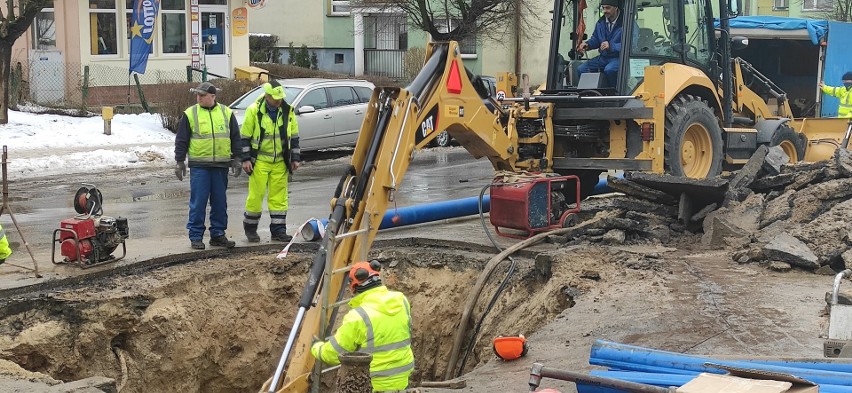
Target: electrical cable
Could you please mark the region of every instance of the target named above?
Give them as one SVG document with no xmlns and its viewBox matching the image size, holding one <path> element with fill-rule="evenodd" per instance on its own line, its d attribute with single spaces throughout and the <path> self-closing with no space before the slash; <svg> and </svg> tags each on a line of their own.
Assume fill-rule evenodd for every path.
<svg viewBox="0 0 852 393">
<path fill-rule="evenodd" d="M 473 349 L 476 345 L 481 328 L 485 318 L 490 312 L 500 295 L 503 291 L 516 270 L 516 260 L 510 256 L 508 258 L 511 263 L 507 272 L 504 278 L 498 287 L 476 324 L 474 330 L 473 335 L 463 358 L 456 376 L 460 376 L 464 369 L 468 358 Z M 484 220 L 483 203 L 482 204 L 485 190 L 491 188 L 492 183 L 483 187 L 480 192 L 478 205 L 479 211 L 480 222 L 492 245 L 497 249 L 498 253 L 504 251 L 498 244 L 487 227 Z"/>
</svg>

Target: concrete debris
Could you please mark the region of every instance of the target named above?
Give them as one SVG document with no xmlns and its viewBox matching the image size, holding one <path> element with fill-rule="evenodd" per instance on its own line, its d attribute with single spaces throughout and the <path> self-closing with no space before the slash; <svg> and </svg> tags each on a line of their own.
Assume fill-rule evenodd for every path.
<svg viewBox="0 0 852 393">
<path fill-rule="evenodd" d="M 783 261 L 793 265 L 809 269 L 815 269 L 820 267 L 819 260 L 812 250 L 803 242 L 790 234 L 782 233 L 775 237 L 772 241 L 763 248 L 764 255 L 771 260 Z"/>
<path fill-rule="evenodd" d="M 620 244 L 624 244 L 626 239 L 626 235 L 624 231 L 618 229 L 614 229 L 607 232 L 603 235 L 603 241 L 604 243 L 616 245 Z"/>
<path fill-rule="evenodd" d="M 715 248 L 721 248 L 725 246 L 725 239 L 730 237 L 739 238 L 749 237 L 749 233 L 732 222 L 724 215 L 714 212 L 709 214 L 707 218 L 703 222 L 704 234 L 702 237 L 702 245 L 709 246 Z"/>
<path fill-rule="evenodd" d="M 852 177 L 852 154 L 849 150 L 841 149 L 837 149 L 833 158 L 834 164 L 835 166 L 844 177 Z"/>
<path fill-rule="evenodd" d="M 814 271 L 815 274 L 820 275 L 833 276 L 837 274 L 837 273 L 834 269 L 827 265 L 824 265 Z"/>
<path fill-rule="evenodd" d="M 640 184 L 632 181 L 611 176 L 608 176 L 607 183 L 611 189 L 628 195 L 647 200 L 652 201 L 658 204 L 674 205 L 677 204 L 677 199 L 673 196 L 661 191 Z"/>
<path fill-rule="evenodd" d="M 729 186 L 725 196 L 724 206 L 728 206 L 732 202 L 736 201 L 738 202 L 742 201 L 752 192 L 749 187 L 757 177 L 763 166 L 764 161 L 769 149 L 765 146 L 760 146 L 745 165 L 737 173 L 729 182 Z"/>
<path fill-rule="evenodd" d="M 792 266 L 789 264 L 785 262 L 775 261 L 771 261 L 768 267 L 770 270 L 780 272 L 787 272 L 791 270 L 792 270 Z"/>
<path fill-rule="evenodd" d="M 780 146 L 775 146 L 769 148 L 766 154 L 764 162 L 762 167 L 765 171 L 771 175 L 776 175 L 780 173 L 783 165 L 788 163 L 790 160 L 789 156 L 786 155 L 783 150 Z"/>
</svg>

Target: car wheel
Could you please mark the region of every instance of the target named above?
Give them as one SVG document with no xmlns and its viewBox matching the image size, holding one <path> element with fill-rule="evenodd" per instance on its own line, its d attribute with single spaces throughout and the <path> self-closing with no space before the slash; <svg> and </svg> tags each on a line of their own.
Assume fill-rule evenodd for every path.
<svg viewBox="0 0 852 393">
<path fill-rule="evenodd" d="M 450 145 L 451 138 L 447 131 L 442 131 L 436 138 L 431 141 L 431 146 L 436 147 L 446 147 Z"/>
</svg>

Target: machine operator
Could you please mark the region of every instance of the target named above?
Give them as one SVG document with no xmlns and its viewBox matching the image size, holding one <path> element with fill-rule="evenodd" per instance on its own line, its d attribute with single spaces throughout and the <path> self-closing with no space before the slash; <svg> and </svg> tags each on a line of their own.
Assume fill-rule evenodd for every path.
<svg viewBox="0 0 852 393">
<path fill-rule="evenodd" d="M 609 87 L 615 87 L 617 82 L 617 75 L 619 67 L 619 57 L 622 47 L 622 23 L 623 19 L 620 7 L 619 0 L 601 0 L 601 6 L 604 16 L 597 21 L 591 38 L 584 42 L 579 44 L 577 50 L 582 53 L 589 49 L 599 49 L 599 55 L 582 64 L 577 70 L 578 76 L 588 72 L 603 72 Z"/>
</svg>

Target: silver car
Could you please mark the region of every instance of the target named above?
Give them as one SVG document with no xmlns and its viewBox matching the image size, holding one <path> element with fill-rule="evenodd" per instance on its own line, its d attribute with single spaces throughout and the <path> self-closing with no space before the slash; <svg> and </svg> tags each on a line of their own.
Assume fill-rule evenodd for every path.
<svg viewBox="0 0 852 393">
<path fill-rule="evenodd" d="M 363 80 L 340 80 L 309 78 L 277 80 L 285 89 L 285 101 L 294 108 L 299 126 L 300 148 L 304 151 L 317 150 L 338 147 L 354 147 L 374 86 L 371 82 Z M 246 108 L 263 96 L 263 87 L 256 87 L 232 103 L 230 107 L 234 112 L 238 122 L 242 125 Z"/>
</svg>

